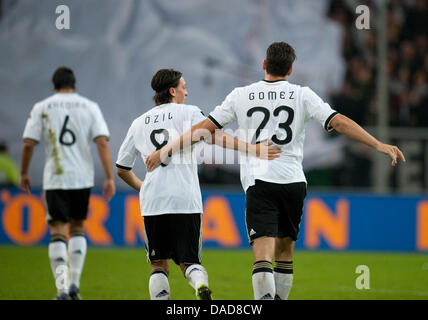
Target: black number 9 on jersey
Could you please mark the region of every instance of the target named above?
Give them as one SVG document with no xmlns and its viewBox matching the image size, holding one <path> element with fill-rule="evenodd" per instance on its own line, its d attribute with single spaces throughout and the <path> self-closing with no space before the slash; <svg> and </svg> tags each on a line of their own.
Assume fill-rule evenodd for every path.
<svg viewBox="0 0 428 320">
<path fill-rule="evenodd" d="M 271 140 L 276 144 L 280 145 L 284 145 L 289 143 L 292 139 L 293 133 L 290 127 L 294 119 L 294 111 L 291 107 L 285 106 L 278 106 L 273 112 L 273 116 L 277 117 L 283 111 L 288 112 L 288 117 L 286 121 L 278 124 L 278 127 L 282 129 L 286 132 L 286 137 L 282 140 L 278 138 L 276 134 L 272 136 Z M 256 129 L 256 133 L 252 140 L 252 144 L 256 143 L 262 130 L 264 129 L 270 118 L 270 110 L 264 107 L 258 106 L 251 108 L 247 111 L 247 116 L 250 117 L 256 112 L 263 112 L 264 117 L 258 128 Z"/>
<path fill-rule="evenodd" d="M 160 149 L 168 143 L 169 138 L 169 134 L 167 130 L 165 129 L 155 129 L 157 130 L 153 130 L 150 135 L 150 139 L 154 146 L 155 146 L 156 150 L 158 150 Z M 156 135 L 159 134 L 163 135 L 164 138 L 162 143 L 159 143 L 156 139 Z M 161 163 L 162 168 L 167 166 L 167 164 Z"/>
<path fill-rule="evenodd" d="M 63 145 L 69 146 L 73 145 L 76 141 L 76 137 L 73 131 L 67 128 L 67 124 L 69 120 L 69 116 L 67 115 L 63 124 L 60 135 L 59 140 L 59 142 Z M 71 135 L 71 142 L 70 140 L 66 141 L 64 139 L 67 134 L 67 132 L 70 137 Z"/>
</svg>

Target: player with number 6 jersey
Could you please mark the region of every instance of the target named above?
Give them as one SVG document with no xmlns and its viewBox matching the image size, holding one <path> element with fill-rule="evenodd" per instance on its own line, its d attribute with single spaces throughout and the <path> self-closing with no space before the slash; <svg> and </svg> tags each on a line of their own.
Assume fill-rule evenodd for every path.
<svg viewBox="0 0 428 320">
<path fill-rule="evenodd" d="M 55 72 L 52 79 L 56 93 L 42 101 L 34 105 L 26 124 L 23 135 L 24 144 L 22 150 L 20 188 L 30 194 L 31 181 L 28 172 L 34 148 L 43 139 L 45 143 L 45 164 L 43 176 L 43 188 L 50 234 L 49 255 L 52 270 L 57 288 L 57 299 L 66 300 L 71 299 L 75 300 L 80 299 L 80 280 L 87 249 L 87 243 L 84 231 L 84 221 L 87 216 L 91 189 L 94 185 L 94 167 L 90 147 L 93 140 L 96 144 L 99 156 L 105 172 L 106 177 L 103 187 L 103 194 L 108 202 L 115 193 L 115 186 L 110 152 L 108 144 L 109 136 L 109 130 L 98 105 L 75 92 L 76 79 L 72 70 L 66 67 L 60 67 Z"/>
<path fill-rule="evenodd" d="M 43 177 L 43 190 L 64 189 L 80 189 L 94 187 L 94 166 L 90 146 L 92 141 L 99 137 L 110 137 L 109 131 L 98 104 L 74 92 L 66 93 L 58 92 L 44 100 L 35 104 L 27 121 L 22 139 L 31 140 L 38 143 L 44 138 L 46 159 Z"/>
</svg>

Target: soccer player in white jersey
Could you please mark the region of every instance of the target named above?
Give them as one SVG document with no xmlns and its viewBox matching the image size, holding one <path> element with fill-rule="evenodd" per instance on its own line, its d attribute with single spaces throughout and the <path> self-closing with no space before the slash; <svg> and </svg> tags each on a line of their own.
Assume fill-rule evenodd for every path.
<svg viewBox="0 0 428 320">
<path fill-rule="evenodd" d="M 27 121 L 23 135 L 24 144 L 22 150 L 20 188 L 29 194 L 31 182 L 28 172 L 35 146 L 44 138 L 46 159 L 43 176 L 43 185 L 44 197 L 47 208 L 47 219 L 50 233 L 49 256 L 51 266 L 58 292 L 56 298 L 62 300 L 80 300 L 80 280 L 87 249 L 83 223 L 87 216 L 91 188 L 94 186 L 94 167 L 90 147 L 92 140 L 96 143 L 99 156 L 105 172 L 106 177 L 103 187 L 103 196 L 109 201 L 115 193 L 115 186 L 111 156 L 108 144 L 109 136 L 108 128 L 98 105 L 75 92 L 75 76 L 71 69 L 64 67 L 60 67 L 55 72 L 52 79 L 56 93 L 42 101 L 35 104 Z M 67 238 L 69 234 L 68 251 L 67 250 Z"/>
<path fill-rule="evenodd" d="M 129 185 L 140 192 L 140 201 L 141 213 L 144 219 L 145 237 L 145 242 L 148 258 L 151 262 L 152 272 L 149 282 L 150 299 L 155 300 L 165 300 L 170 299 L 170 288 L 168 280 L 170 258 L 179 266 L 188 282 L 195 290 L 196 296 L 202 300 L 211 300 L 211 291 L 208 286 L 208 275 L 206 270 L 201 264 L 202 231 L 201 216 L 203 209 L 197 171 L 197 163 L 190 158 L 194 155 L 193 146 L 185 150 L 182 158 L 178 155 L 173 156 L 169 161 L 162 163 L 160 169 L 147 174 L 143 183 L 132 170 L 137 157 L 141 155 L 143 159 L 154 151 L 159 149 L 173 139 L 178 137 L 187 129 L 206 118 L 198 107 L 184 104 L 187 94 L 186 85 L 181 72 L 171 69 L 161 69 L 154 74 L 151 85 L 155 92 L 154 99 L 156 106 L 134 120 L 120 149 L 116 163 L 118 175 Z M 253 152 L 258 146 L 249 146 L 245 143 L 240 144 L 238 140 L 231 138 L 228 145 L 219 144 L 225 147 L 246 151 L 249 147 Z M 275 150 L 272 151 L 271 158 L 275 158 Z M 187 161 L 182 161 L 186 156 L 190 156 Z"/>
<path fill-rule="evenodd" d="M 197 141 L 202 134 L 196 132 L 202 129 L 212 132 L 236 120 L 247 141 L 271 141 L 282 150 L 280 157 L 266 163 L 268 170 L 261 170 L 260 162 L 241 160 L 241 181 L 246 194 L 246 221 L 248 237 L 253 249 L 254 260 L 252 280 L 255 299 L 287 299 L 292 285 L 293 275 L 293 255 L 294 245 L 298 235 L 306 189 L 306 181 L 302 167 L 305 124 L 312 119 L 317 121 L 328 131 L 335 130 L 369 146 L 391 157 L 393 167 L 399 158 L 405 161 L 403 154 L 397 147 L 382 143 L 373 137 L 352 120 L 336 112 L 315 93 L 309 88 L 290 83 L 285 79 L 292 73 L 292 65 L 295 59 L 295 51 L 288 43 L 278 42 L 268 46 L 266 58 L 263 62 L 265 73 L 265 79 L 247 86 L 234 89 L 220 106 L 216 107 L 206 120 L 194 126 L 178 139 L 173 141 L 147 158 L 146 165 L 150 172 L 168 155 L 179 149 Z M 273 259 L 276 264 L 272 270 Z"/>
</svg>

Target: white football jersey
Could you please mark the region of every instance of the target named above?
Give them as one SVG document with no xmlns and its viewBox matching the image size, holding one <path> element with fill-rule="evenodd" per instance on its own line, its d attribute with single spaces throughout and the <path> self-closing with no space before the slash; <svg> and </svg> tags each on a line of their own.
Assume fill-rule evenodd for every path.
<svg viewBox="0 0 428 320">
<path fill-rule="evenodd" d="M 23 135 L 23 139 L 30 139 L 40 143 L 42 136 L 45 142 L 45 162 L 43 178 L 43 190 L 61 189 L 65 190 L 89 188 L 94 186 L 94 166 L 90 148 L 91 141 L 98 137 L 103 136 L 109 137 L 109 130 L 98 105 L 94 102 L 76 93 L 57 93 L 44 100 L 35 104 L 27 121 Z"/>
<path fill-rule="evenodd" d="M 147 173 L 140 191 L 140 208 L 143 216 L 177 213 L 203 213 L 202 201 L 197 170 L 197 164 L 194 146 L 184 149 L 182 153 L 173 154 L 171 158 L 153 171 Z M 193 125 L 202 121 L 206 118 L 198 107 L 184 104 L 167 103 L 153 108 L 134 120 L 120 148 L 116 166 L 130 171 L 133 167 L 137 156 L 141 156 L 144 162 L 150 154 L 178 137 Z"/>
<path fill-rule="evenodd" d="M 256 179 L 274 183 L 284 184 L 298 182 L 306 182 L 302 166 L 305 131 L 305 125 L 310 119 L 315 119 L 329 131 L 329 122 L 337 113 L 309 88 L 289 83 L 285 80 L 271 82 L 263 80 L 244 87 L 236 88 L 228 95 L 223 103 L 210 113 L 209 117 L 219 129 L 227 124 L 237 120 L 239 129 L 239 139 L 253 143 L 265 141 L 270 141 L 282 150 L 279 158 L 269 161 L 251 157 L 241 156 L 241 182 L 245 191 L 254 184 Z"/>
</svg>

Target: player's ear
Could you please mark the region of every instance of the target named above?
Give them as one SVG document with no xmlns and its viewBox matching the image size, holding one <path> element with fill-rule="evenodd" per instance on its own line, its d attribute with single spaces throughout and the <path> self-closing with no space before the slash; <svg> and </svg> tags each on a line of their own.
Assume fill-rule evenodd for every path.
<svg viewBox="0 0 428 320">
<path fill-rule="evenodd" d="M 173 97 L 177 96 L 176 95 L 176 93 L 175 88 L 171 87 L 169 90 L 170 95 Z"/>
<path fill-rule="evenodd" d="M 293 68 L 293 67 L 294 66 L 291 66 L 287 74 L 288 77 L 292 72 Z"/>
<path fill-rule="evenodd" d="M 264 58 L 262 66 L 263 70 L 266 70 L 266 61 Z"/>
</svg>

